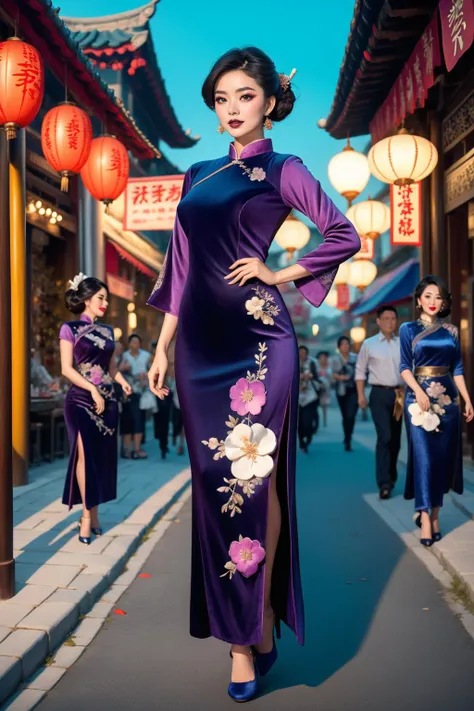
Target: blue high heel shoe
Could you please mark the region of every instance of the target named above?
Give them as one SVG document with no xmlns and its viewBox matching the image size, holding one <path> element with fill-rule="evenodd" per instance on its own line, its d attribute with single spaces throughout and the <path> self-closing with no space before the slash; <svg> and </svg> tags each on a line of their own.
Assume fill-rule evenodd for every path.
<svg viewBox="0 0 474 711">
<path fill-rule="evenodd" d="M 253 680 L 245 682 L 230 682 L 228 689 L 229 696 L 235 701 L 240 703 L 249 701 L 257 695 L 258 691 L 258 674 L 254 650 L 252 649 L 253 662 L 255 675 Z M 232 658 L 232 651 L 230 655 Z"/>
<path fill-rule="evenodd" d="M 80 543 L 87 545 L 90 545 L 91 543 L 91 538 L 90 536 L 88 537 L 81 536 L 80 532 L 78 538 L 78 539 Z M 82 516 L 79 523 L 79 530 L 82 520 Z"/>
<path fill-rule="evenodd" d="M 98 537 L 103 535 L 103 529 L 99 527 L 93 528 L 95 527 L 91 527 L 91 532 L 94 536 Z M 80 529 L 82 518 L 82 516 L 78 524 L 78 528 Z"/>
<path fill-rule="evenodd" d="M 420 538 L 420 542 L 423 546 L 427 547 L 431 547 L 435 541 L 441 540 L 441 538 L 435 537 L 442 534 L 432 534 L 432 538 Z M 421 513 L 416 513 L 414 518 L 416 526 L 421 529 L 422 526 L 421 521 Z"/>
<path fill-rule="evenodd" d="M 277 660 L 278 653 L 275 640 L 275 636 L 273 634 L 273 646 L 270 652 L 266 653 L 260 653 L 255 647 L 253 649 L 255 656 L 255 660 L 256 666 L 259 676 L 263 677 L 269 672 L 271 668 Z"/>
</svg>

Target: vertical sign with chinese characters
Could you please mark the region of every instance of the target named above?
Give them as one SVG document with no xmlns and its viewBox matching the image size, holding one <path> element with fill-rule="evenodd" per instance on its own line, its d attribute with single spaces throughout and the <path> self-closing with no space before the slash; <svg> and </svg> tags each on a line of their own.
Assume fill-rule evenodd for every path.
<svg viewBox="0 0 474 711">
<path fill-rule="evenodd" d="M 390 185 L 391 216 L 391 245 L 406 245 L 421 246 L 422 224 L 422 218 L 421 183 L 413 183 L 415 184 L 400 186 L 394 185 Z"/>
<path fill-rule="evenodd" d="M 344 311 L 349 310 L 350 306 L 350 291 L 349 286 L 345 285 L 337 285 L 337 309 Z"/>
<path fill-rule="evenodd" d="M 474 38 L 474 4 L 472 0 L 440 0 L 439 9 L 441 19 L 443 52 L 447 71 L 451 71 L 462 56 L 472 45 Z"/>
<path fill-rule="evenodd" d="M 125 198 L 124 229 L 134 231 L 157 230 L 169 231 L 173 229 L 177 206 L 181 197 L 184 175 L 176 175 L 174 176 L 165 176 L 129 179 L 126 191 Z"/>
<path fill-rule="evenodd" d="M 363 236 L 359 236 L 361 243 L 361 248 L 359 252 L 354 255 L 353 259 L 357 260 L 359 259 L 374 260 L 374 240 Z"/>
</svg>

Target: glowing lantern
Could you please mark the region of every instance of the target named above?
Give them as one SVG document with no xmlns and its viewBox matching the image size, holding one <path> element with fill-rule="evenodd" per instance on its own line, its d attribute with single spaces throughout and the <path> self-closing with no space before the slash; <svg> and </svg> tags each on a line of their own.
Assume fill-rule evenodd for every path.
<svg viewBox="0 0 474 711">
<path fill-rule="evenodd" d="M 363 154 L 354 150 L 351 145 L 349 139 L 342 152 L 333 157 L 329 163 L 328 168 L 328 176 L 332 186 L 344 197 L 348 200 L 349 204 L 365 189 L 370 177 L 370 172 L 367 157 Z"/>
<path fill-rule="evenodd" d="M 313 324 L 312 327 L 312 334 L 315 338 L 318 335 L 320 328 L 318 324 Z"/>
<path fill-rule="evenodd" d="M 295 251 L 304 247 L 308 242 L 310 238 L 310 229 L 300 220 L 291 213 L 275 235 L 275 239 L 278 245 L 287 251 L 290 262 Z"/>
<path fill-rule="evenodd" d="M 348 283 L 350 264 L 349 262 L 343 262 L 339 267 L 334 280 L 334 284 L 336 287 L 340 285 L 347 285 Z"/>
<path fill-rule="evenodd" d="M 397 135 L 383 139 L 374 145 L 371 149 L 368 156 L 370 169 L 373 175 L 383 182 L 398 185 L 408 185 L 422 180 L 431 174 L 438 162 L 438 152 L 433 143 L 423 137 L 409 134 L 406 129 L 401 129 Z"/>
<path fill-rule="evenodd" d="M 7 140 L 15 138 L 18 130 L 27 126 L 34 120 L 41 106 L 44 92 L 44 72 L 42 59 L 36 48 L 14 37 L 0 43 L 0 126 L 5 127 Z"/>
<path fill-rule="evenodd" d="M 329 292 L 324 301 L 325 304 L 330 307 L 335 308 L 337 305 L 338 298 L 337 294 L 337 290 L 333 287 Z"/>
<path fill-rule="evenodd" d="M 107 206 L 121 195 L 126 187 L 129 175 L 129 160 L 126 148 L 113 136 L 105 135 L 92 140 L 91 149 L 88 159 L 80 173 L 85 186 L 95 199 L 100 200 Z"/>
<path fill-rule="evenodd" d="M 361 259 L 350 263 L 348 282 L 351 286 L 358 288 L 362 291 L 373 282 L 377 274 L 377 267 L 373 262 Z"/>
<path fill-rule="evenodd" d="M 366 336 L 366 330 L 364 327 L 360 326 L 355 326 L 357 327 L 353 327 L 350 331 L 350 335 L 351 339 L 355 344 L 359 344 L 363 342 Z"/>
<path fill-rule="evenodd" d="M 374 240 L 379 238 L 385 232 L 390 228 L 390 209 L 382 202 L 370 199 L 351 206 L 346 214 L 347 218 L 351 221 L 360 236 L 369 238 Z"/>
<path fill-rule="evenodd" d="M 90 152 L 92 140 L 92 126 L 88 114 L 71 102 L 65 102 L 47 112 L 43 122 L 41 132 L 41 140 L 43 152 L 47 161 L 61 175 L 61 190 L 68 192 L 69 178 L 73 175 L 79 173 L 86 162 Z"/>
</svg>

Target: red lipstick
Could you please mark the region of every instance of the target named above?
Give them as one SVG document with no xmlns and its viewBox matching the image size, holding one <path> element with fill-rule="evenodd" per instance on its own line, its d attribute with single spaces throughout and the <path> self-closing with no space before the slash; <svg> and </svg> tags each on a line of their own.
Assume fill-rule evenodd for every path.
<svg viewBox="0 0 474 711">
<path fill-rule="evenodd" d="M 231 120 L 233 121 L 229 121 L 229 126 L 234 129 L 239 128 L 243 123 L 243 121 L 235 120 Z"/>
<path fill-rule="evenodd" d="M 107 307 L 99 307 L 99 310 L 103 313 L 105 313 L 107 309 L 105 308 Z"/>
<path fill-rule="evenodd" d="M 430 306 L 429 309 L 431 311 L 435 311 L 436 309 L 436 307 L 434 306 Z"/>
</svg>

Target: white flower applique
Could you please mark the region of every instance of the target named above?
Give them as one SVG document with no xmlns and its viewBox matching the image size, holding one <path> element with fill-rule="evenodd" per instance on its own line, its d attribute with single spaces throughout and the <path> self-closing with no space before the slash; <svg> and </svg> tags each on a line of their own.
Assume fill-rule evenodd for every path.
<svg viewBox="0 0 474 711">
<path fill-rule="evenodd" d="M 254 167 L 251 172 L 249 177 L 251 181 L 256 181 L 260 182 L 266 179 L 266 173 L 263 168 L 259 167 Z"/>
<path fill-rule="evenodd" d="M 420 407 L 416 402 L 407 407 L 411 417 L 411 421 L 414 426 L 421 426 L 425 431 L 430 432 L 435 430 L 438 431 L 438 427 L 440 423 L 440 419 L 438 415 L 431 410 L 426 411 L 422 411 Z"/>
</svg>

